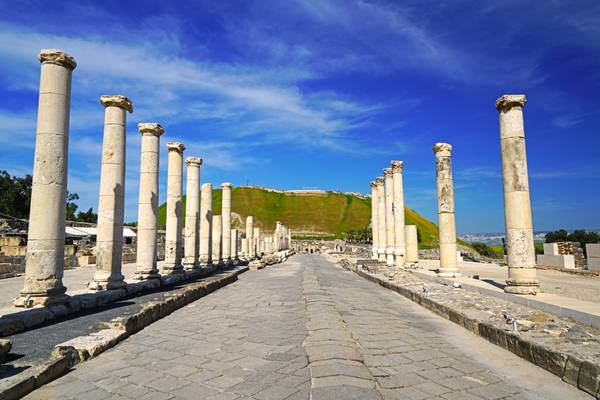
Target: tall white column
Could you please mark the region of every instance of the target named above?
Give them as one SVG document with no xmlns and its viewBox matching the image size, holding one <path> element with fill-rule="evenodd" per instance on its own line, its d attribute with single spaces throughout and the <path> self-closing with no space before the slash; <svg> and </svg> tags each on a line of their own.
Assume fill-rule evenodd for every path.
<svg viewBox="0 0 600 400">
<path fill-rule="evenodd" d="M 212 263 L 212 224 L 213 220 L 212 205 L 212 183 L 206 183 L 201 185 L 201 199 L 200 222 L 200 261 L 203 266 L 210 266 Z"/>
<path fill-rule="evenodd" d="M 526 100 L 525 95 L 504 95 L 497 100 L 496 107 L 499 113 L 505 211 L 506 241 L 508 264 L 508 278 L 504 292 L 518 294 L 536 294 L 539 286 L 536 274 L 535 253 L 528 178 L 528 174 L 523 116 L 523 110 Z"/>
<path fill-rule="evenodd" d="M 96 269 L 90 289 L 117 289 L 125 286 L 124 277 L 122 273 L 122 258 L 124 206 L 125 172 L 126 148 L 126 112 L 133 112 L 131 100 L 124 96 L 100 96 L 100 102 L 105 108 L 104 131 L 101 168 L 96 245 Z"/>
<path fill-rule="evenodd" d="M 157 224 L 159 164 L 159 149 L 160 137 L 165 131 L 159 123 L 139 123 L 138 130 L 142 136 L 141 143 L 140 176 L 138 211 L 137 248 L 137 267 L 134 279 L 142 280 L 151 279 L 159 279 L 160 277 L 157 267 Z"/>
<path fill-rule="evenodd" d="M 386 223 L 385 196 L 384 181 L 384 177 L 379 177 L 375 180 L 377 188 L 378 212 L 377 210 L 378 222 L 378 255 L 379 261 L 385 262 L 387 258 L 386 257 L 387 240 Z"/>
<path fill-rule="evenodd" d="M 377 186 L 375 181 L 370 182 L 371 194 L 371 220 L 372 242 L 372 258 L 376 261 L 378 258 L 378 249 L 379 245 L 378 240 L 378 195 Z"/>
<path fill-rule="evenodd" d="M 393 206 L 394 202 L 393 173 L 391 168 L 384 168 L 385 194 L 385 208 L 386 212 L 385 216 L 386 224 L 386 262 L 389 267 L 394 265 L 395 240 L 394 213 Z"/>
<path fill-rule="evenodd" d="M 246 219 L 246 237 L 248 244 L 248 251 L 247 256 L 250 260 L 254 259 L 256 254 L 254 248 L 255 250 L 254 243 L 254 238 L 253 217 L 249 215 Z"/>
<path fill-rule="evenodd" d="M 241 249 L 242 257 L 247 258 L 249 257 L 248 240 L 247 238 L 242 238 L 241 241 Z"/>
<path fill-rule="evenodd" d="M 186 190 L 186 206 L 185 229 L 184 252 L 184 267 L 187 271 L 199 268 L 199 248 L 200 202 L 200 170 L 202 163 L 202 159 L 195 157 L 188 157 L 186 160 L 187 169 Z"/>
<path fill-rule="evenodd" d="M 254 239 L 253 246 L 254 250 L 253 250 L 255 255 L 260 255 L 260 243 L 261 239 L 260 228 L 258 227 L 254 227 L 253 238 Z"/>
<path fill-rule="evenodd" d="M 405 240 L 406 248 L 405 263 L 413 263 L 418 262 L 418 234 L 416 225 L 405 225 Z"/>
<path fill-rule="evenodd" d="M 393 200 L 394 232 L 394 253 L 396 266 L 401 267 L 404 265 L 404 260 L 406 248 L 405 239 L 405 216 L 404 203 L 403 180 L 403 161 L 391 161 L 391 166 L 393 174 Z"/>
<path fill-rule="evenodd" d="M 230 241 L 231 255 L 233 260 L 238 260 L 239 256 L 238 255 L 238 230 L 236 229 L 231 229 L 230 232 Z"/>
<path fill-rule="evenodd" d="M 179 274 L 183 273 L 182 257 L 182 187 L 183 165 L 183 152 L 185 149 L 184 143 L 174 142 L 167 143 L 168 155 L 167 203 L 166 214 L 165 262 L 163 268 L 166 273 L 175 274 Z"/>
<path fill-rule="evenodd" d="M 71 83 L 72 72 L 76 66 L 76 61 L 69 55 L 57 49 L 43 49 L 38 57 L 41 63 L 41 68 L 38 113 L 28 236 L 26 265 L 24 286 L 14 304 L 27 307 L 37 304 L 61 303 L 67 301 L 66 289 L 63 285 L 65 234 L 65 210 L 67 183 L 67 168 Z"/>
<path fill-rule="evenodd" d="M 450 144 L 444 143 L 437 143 L 433 147 L 436 159 L 437 192 L 438 200 L 439 234 L 440 256 L 440 267 L 438 272 L 438 276 L 445 277 L 456 277 L 461 275 L 457 267 L 457 252 L 456 239 L 455 216 L 454 197 L 451 158 L 452 148 Z"/>
<path fill-rule="evenodd" d="M 222 249 L 222 258 L 225 263 L 230 263 L 232 259 L 231 246 L 231 211 L 232 189 L 232 183 L 221 183 L 222 193 L 222 230 L 223 234 Z"/>
<path fill-rule="evenodd" d="M 212 259 L 213 265 L 223 265 L 222 250 L 223 246 L 222 223 L 222 215 L 213 215 L 212 228 Z"/>
</svg>

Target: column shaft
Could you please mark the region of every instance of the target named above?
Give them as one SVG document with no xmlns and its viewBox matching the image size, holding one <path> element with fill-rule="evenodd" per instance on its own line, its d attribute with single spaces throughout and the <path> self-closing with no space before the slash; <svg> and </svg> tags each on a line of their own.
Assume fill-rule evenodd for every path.
<svg viewBox="0 0 600 400">
<path fill-rule="evenodd" d="M 186 191 L 186 206 L 184 250 L 184 268 L 190 270 L 196 269 L 200 267 L 199 258 L 199 245 L 200 241 L 199 236 L 200 214 L 200 168 L 202 163 L 202 159 L 195 157 L 190 157 L 186 159 L 187 168 Z"/>
<path fill-rule="evenodd" d="M 406 246 L 405 261 L 407 263 L 414 263 L 418 262 L 418 256 L 419 258 L 418 249 L 418 240 L 417 225 L 405 225 L 405 242 Z"/>
<path fill-rule="evenodd" d="M 173 274 L 179 274 L 183 273 L 182 257 L 182 187 L 183 165 L 183 152 L 186 148 L 182 143 L 176 142 L 167 143 L 168 153 L 167 205 L 166 214 L 165 260 L 164 267 L 165 272 Z"/>
<path fill-rule="evenodd" d="M 261 238 L 260 233 L 260 228 L 256 226 L 253 230 L 253 254 L 257 255 L 258 257 L 260 254 L 260 242 Z"/>
<path fill-rule="evenodd" d="M 394 218 L 394 211 L 393 207 L 394 201 L 393 172 L 391 168 L 384 168 L 385 192 L 385 208 L 386 212 L 385 216 L 386 224 L 386 262 L 388 266 L 394 266 L 395 237 Z"/>
<path fill-rule="evenodd" d="M 378 255 L 379 261 L 386 261 L 387 235 L 386 229 L 385 206 L 385 199 L 384 178 L 380 177 L 375 180 L 377 187 L 377 194 L 378 208 L 377 212 L 378 222 Z"/>
<path fill-rule="evenodd" d="M 231 229 L 230 237 L 230 241 L 231 255 L 232 259 L 237 260 L 238 258 L 238 230 L 236 229 Z"/>
<path fill-rule="evenodd" d="M 201 199 L 200 222 L 200 261 L 202 265 L 209 266 L 212 262 L 212 223 L 213 219 L 212 208 L 212 183 L 206 183 L 201 185 Z"/>
<path fill-rule="evenodd" d="M 38 113 L 28 236 L 26 265 L 24 286 L 14 304 L 18 306 L 31 306 L 37 304 L 61 303 L 67 300 L 62 280 L 64 267 L 65 229 L 65 210 L 67 183 L 69 121 L 72 71 L 76 66 L 74 59 L 69 55 L 58 50 L 42 50 L 38 57 L 41 63 L 40 83 Z"/>
<path fill-rule="evenodd" d="M 222 251 L 223 246 L 222 223 L 222 215 L 214 215 L 212 223 L 212 259 L 213 265 L 219 265 L 223 264 Z"/>
<path fill-rule="evenodd" d="M 222 249 L 222 255 L 224 262 L 228 263 L 231 262 L 232 257 L 231 248 L 231 211 L 232 189 L 232 183 L 224 183 L 221 185 L 222 189 L 222 230 L 223 234 Z"/>
<path fill-rule="evenodd" d="M 248 239 L 246 238 L 242 238 L 241 241 L 241 249 L 242 257 L 247 258 L 249 253 L 248 246 Z"/>
<path fill-rule="evenodd" d="M 247 256 L 250 260 L 255 258 L 256 252 L 255 254 L 254 238 L 253 217 L 249 215 L 246 219 L 246 237 L 248 244 L 248 249 Z"/>
<path fill-rule="evenodd" d="M 378 240 L 378 206 L 377 185 L 373 180 L 371 183 L 370 181 L 371 195 L 371 220 L 372 242 L 372 258 L 376 260 L 378 257 L 378 249 L 379 245 Z"/>
<path fill-rule="evenodd" d="M 536 277 L 535 256 L 531 210 L 523 117 L 523 108 L 526 100 L 524 95 L 506 95 L 497 100 L 496 106 L 499 112 L 501 141 L 502 168 L 505 210 L 506 240 L 508 263 L 508 274 L 507 285 L 503 290 L 508 293 L 521 294 L 536 294 L 539 286 L 539 282 Z"/>
<path fill-rule="evenodd" d="M 404 203 L 403 180 L 403 161 L 392 161 L 391 165 L 393 173 L 393 184 L 394 192 L 393 196 L 394 224 L 394 248 L 395 264 L 401 268 L 404 264 L 404 260 L 406 248 L 405 239 L 405 216 Z"/>
</svg>

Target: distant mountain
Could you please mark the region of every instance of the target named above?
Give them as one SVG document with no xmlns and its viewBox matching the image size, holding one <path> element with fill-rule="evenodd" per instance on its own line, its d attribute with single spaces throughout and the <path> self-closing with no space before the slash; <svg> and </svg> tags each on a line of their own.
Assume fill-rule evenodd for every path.
<svg viewBox="0 0 600 400">
<path fill-rule="evenodd" d="M 479 242 L 484 243 L 490 245 L 495 245 L 502 244 L 502 240 L 505 236 L 505 232 L 498 232 L 494 233 L 474 233 L 462 234 L 458 237 L 468 243 Z M 534 241 L 539 242 L 545 242 L 545 235 L 551 231 L 534 231 Z M 600 232 L 595 229 L 586 229 L 586 231 L 591 231 Z M 574 230 L 566 230 L 570 233 Z"/>
</svg>

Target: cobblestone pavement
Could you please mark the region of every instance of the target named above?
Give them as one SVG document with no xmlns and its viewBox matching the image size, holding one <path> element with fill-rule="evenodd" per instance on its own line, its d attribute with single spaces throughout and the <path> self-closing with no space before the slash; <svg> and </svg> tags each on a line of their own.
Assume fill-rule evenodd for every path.
<svg viewBox="0 0 600 400">
<path fill-rule="evenodd" d="M 241 275 L 239 281 L 207 296 L 157 322 L 96 358 L 80 365 L 72 373 L 30 394 L 27 399 L 255 399 L 259 400 L 336 399 L 462 399 L 589 399 L 587 395 L 564 383 L 554 376 L 483 340 L 395 294 L 334 265 L 319 256 L 299 255 L 279 265 Z"/>
</svg>

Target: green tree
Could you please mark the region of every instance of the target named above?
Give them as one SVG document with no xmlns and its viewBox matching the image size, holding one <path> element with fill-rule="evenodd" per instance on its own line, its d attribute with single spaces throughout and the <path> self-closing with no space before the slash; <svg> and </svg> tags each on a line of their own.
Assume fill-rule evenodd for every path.
<svg viewBox="0 0 600 400">
<path fill-rule="evenodd" d="M 77 220 L 76 214 L 78 207 L 78 205 L 74 201 L 79 199 L 79 198 L 78 194 L 74 193 L 69 193 L 67 190 L 66 214 L 66 220 L 70 220 L 72 221 Z"/>
<path fill-rule="evenodd" d="M 28 218 L 31 198 L 32 175 L 27 175 L 22 178 L 12 176 L 5 170 L 0 171 L 0 213 L 6 214 L 18 218 Z"/>
<path fill-rule="evenodd" d="M 546 243 L 553 243 L 561 241 L 567 241 L 568 239 L 568 235 L 569 235 L 567 231 L 563 229 L 560 229 L 560 230 L 547 233 L 545 236 L 545 239 Z"/>
<path fill-rule="evenodd" d="M 89 208 L 87 212 L 78 212 L 76 219 L 78 221 L 86 222 L 91 223 L 97 223 L 97 214 L 93 212 L 93 208 Z"/>
</svg>

